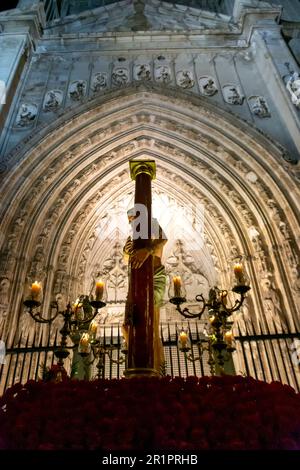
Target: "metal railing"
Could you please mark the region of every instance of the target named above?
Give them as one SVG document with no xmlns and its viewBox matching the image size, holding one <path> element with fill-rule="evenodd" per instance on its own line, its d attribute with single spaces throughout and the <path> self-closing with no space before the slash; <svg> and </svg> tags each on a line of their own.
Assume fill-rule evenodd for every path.
<svg viewBox="0 0 300 470">
<path fill-rule="evenodd" d="M 274 324 L 271 329 L 250 323 L 246 325 L 239 322 L 235 327 L 235 335 L 236 351 L 233 355 L 236 373 L 253 377 L 267 382 L 279 381 L 290 386 L 300 392 L 300 331 L 291 331 L 284 327 L 279 330 Z M 15 337 L 10 344 L 6 344 L 6 351 L 5 364 L 0 365 L 0 395 L 9 387 L 18 382 L 24 383 L 31 379 L 36 380 L 42 379 L 46 372 L 56 361 L 54 353 L 59 344 L 59 334 L 57 330 L 54 335 L 49 329 L 32 335 L 32 332 L 21 336 L 16 333 Z M 161 335 L 163 343 L 167 375 L 184 377 L 193 375 L 198 376 L 210 375 L 208 351 L 201 352 L 200 342 L 207 341 L 203 333 L 203 322 L 180 322 L 178 323 L 161 323 Z M 101 338 L 106 346 L 113 345 L 112 358 L 119 361 L 121 355 L 121 329 L 119 323 L 108 326 L 101 326 Z M 177 344 L 178 332 L 183 325 L 189 328 L 192 346 L 191 354 L 195 361 L 189 361 L 186 356 L 180 351 Z M 104 378 L 112 379 L 122 377 L 125 365 L 112 362 L 105 354 L 102 372 Z M 92 365 L 91 377 L 97 377 L 96 359 Z M 65 362 L 66 369 L 70 374 L 72 353 L 70 359 Z"/>
</svg>

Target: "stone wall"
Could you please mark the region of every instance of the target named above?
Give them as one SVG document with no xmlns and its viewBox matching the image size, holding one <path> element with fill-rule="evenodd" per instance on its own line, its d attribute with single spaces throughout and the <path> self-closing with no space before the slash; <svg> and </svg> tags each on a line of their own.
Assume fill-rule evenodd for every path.
<svg viewBox="0 0 300 470">
<path fill-rule="evenodd" d="M 264 4 L 259 9 L 249 8 L 249 2 L 240 2 L 240 15 L 234 23 L 227 17 L 183 15 L 178 8 L 165 30 L 161 26 L 167 10 L 164 5 L 159 17 L 150 6 L 143 19 L 147 31 L 133 31 L 132 3 L 126 15 L 127 2 L 123 2 L 124 10 L 113 13 L 114 6 L 46 25 L 42 7 L 0 14 L 1 42 L 17 41 L 18 47 L 3 49 L 7 66 L 0 71 L 12 92 L 6 111 L 2 113 L 4 125 L 1 136 L 0 273 L 0 328 L 13 333 L 14 327 L 36 329 L 24 312 L 23 303 L 27 285 L 38 278 L 45 287 L 44 308 L 46 312 L 53 297 L 62 294 L 74 299 L 79 293 L 88 292 L 99 269 L 109 282 L 111 299 L 116 294 L 116 273 L 123 280 L 122 303 L 126 290 L 124 266 L 119 262 L 121 237 L 117 228 L 103 239 L 103 227 L 113 225 L 112 214 L 125 213 L 132 196 L 133 187 L 128 174 L 128 160 L 132 158 L 155 158 L 158 166 L 158 178 L 154 185 L 154 196 L 171 207 L 204 206 L 205 224 L 203 236 L 198 233 L 196 240 L 204 248 L 193 253 L 184 237 L 178 241 L 174 236 L 165 255 L 170 271 L 176 261 L 183 262 L 196 294 L 199 286 L 207 288 L 217 282 L 226 287 L 230 285 L 229 260 L 241 253 L 247 257 L 252 289 L 244 314 L 256 321 L 282 321 L 286 327 L 299 325 L 299 166 L 299 115 L 297 66 L 282 37 L 276 20 L 279 10 Z M 123 30 L 109 29 L 124 17 L 128 18 Z M 178 217 L 178 226 L 188 226 L 191 233 L 197 218 L 187 223 Z M 170 308 L 165 311 L 166 319 L 175 313 Z M 115 319 L 122 311 L 117 308 Z"/>
<path fill-rule="evenodd" d="M 216 106 L 228 111 L 251 123 L 285 147 L 290 160 L 297 161 L 299 157 L 300 143 L 298 138 L 299 128 L 299 104 L 292 104 L 290 93 L 285 86 L 297 67 L 282 38 L 275 19 L 279 11 L 270 6 L 257 10 L 241 10 L 240 24 L 231 24 L 229 18 L 213 18 L 206 14 L 198 24 L 199 31 L 195 30 L 196 19 L 189 32 L 181 33 L 175 30 L 171 33 L 155 32 L 155 24 L 161 28 L 160 17 L 164 18 L 165 12 L 159 14 L 150 8 L 147 19 L 154 29 L 151 33 L 108 32 L 114 17 L 115 5 L 109 5 L 110 11 L 97 8 L 93 16 L 70 17 L 67 23 L 56 20 L 45 28 L 43 34 L 34 39 L 34 47 L 29 47 L 30 55 L 18 88 L 14 87 L 15 98 L 6 122 L 6 127 L 1 136 L 0 145 L 3 154 L 7 154 L 39 127 L 52 123 L 68 109 L 75 109 L 82 103 L 112 89 L 121 89 L 133 83 L 144 82 L 158 84 L 164 88 L 177 88 L 196 95 L 205 97 Z M 13 24 L 23 24 L 23 20 L 15 14 L 10 20 L 3 23 L 8 33 L 13 29 Z M 17 61 L 17 54 L 6 47 L 4 52 L 7 62 Z M 15 70 L 7 68 L 2 74 L 4 82 L 15 75 Z M 175 16 L 183 13 L 179 10 L 174 15 L 174 27 L 184 19 Z M 124 0 L 123 18 L 127 18 L 126 9 L 132 7 Z M 10 37 L 4 35 L 1 39 L 9 44 Z M 126 20 L 123 26 L 126 30 Z"/>
</svg>

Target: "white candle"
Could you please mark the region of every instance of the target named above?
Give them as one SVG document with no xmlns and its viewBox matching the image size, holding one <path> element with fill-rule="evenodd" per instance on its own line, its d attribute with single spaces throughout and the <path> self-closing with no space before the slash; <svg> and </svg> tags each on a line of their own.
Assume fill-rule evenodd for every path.
<svg viewBox="0 0 300 470">
<path fill-rule="evenodd" d="M 233 268 L 234 272 L 235 275 L 238 281 L 241 281 L 243 277 L 243 270 L 244 272 L 243 265 L 240 263 L 236 263 Z"/>
<path fill-rule="evenodd" d="M 181 331 L 179 336 L 179 340 L 182 348 L 186 348 L 188 339 L 188 336 L 186 332 L 182 331 Z"/>
<path fill-rule="evenodd" d="M 31 289 L 31 294 L 32 300 L 38 301 L 40 296 L 42 287 L 40 283 L 36 281 L 32 284 Z"/>
<path fill-rule="evenodd" d="M 182 284 L 181 277 L 179 276 L 174 276 L 173 279 L 174 293 L 174 297 L 181 297 L 181 288 Z"/>
<path fill-rule="evenodd" d="M 104 282 L 100 280 L 96 282 L 95 296 L 96 300 L 97 301 L 101 301 L 103 296 L 104 288 Z"/>
</svg>

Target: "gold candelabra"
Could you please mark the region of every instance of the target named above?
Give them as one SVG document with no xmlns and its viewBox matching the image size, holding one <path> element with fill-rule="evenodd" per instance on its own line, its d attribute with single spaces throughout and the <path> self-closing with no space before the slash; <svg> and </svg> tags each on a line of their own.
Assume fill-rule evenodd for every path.
<svg viewBox="0 0 300 470">
<path fill-rule="evenodd" d="M 186 302 L 185 290 L 181 275 L 174 276 L 170 285 L 170 302 L 176 306 L 176 310 L 185 318 L 190 319 L 201 318 L 207 309 L 208 315 L 209 330 L 206 341 L 202 340 L 197 343 L 199 352 L 199 356 L 195 357 L 190 353 L 191 349 L 191 339 L 188 329 L 183 328 L 178 333 L 178 344 L 179 350 L 185 354 L 186 359 L 193 362 L 201 360 L 204 350 L 208 352 L 209 358 L 208 363 L 213 376 L 216 372 L 216 366 L 223 374 L 225 362 L 229 361 L 232 353 L 235 349 L 234 344 L 234 336 L 232 330 L 232 326 L 233 322 L 229 320 L 232 314 L 240 309 L 245 299 L 247 293 L 250 289 L 248 277 L 240 257 L 238 262 L 234 262 L 233 271 L 234 276 L 233 285 L 231 291 L 239 297 L 229 306 L 228 296 L 229 290 L 220 289 L 216 286 L 210 289 L 207 301 L 201 293 L 196 296 L 196 301 L 200 303 L 200 311 L 195 312 L 191 311 L 187 307 L 181 308 L 182 304 Z"/>
<path fill-rule="evenodd" d="M 60 330 L 61 338 L 59 347 L 54 353 L 58 360 L 57 364 L 63 371 L 64 365 L 64 361 L 70 354 L 70 349 L 77 349 L 79 355 L 83 358 L 94 357 L 86 365 L 90 366 L 98 358 L 97 366 L 97 374 L 98 378 L 102 377 L 105 356 L 106 354 L 111 362 L 121 364 L 126 360 L 124 355 L 119 359 L 113 359 L 113 352 L 118 346 L 108 345 L 103 342 L 102 338 L 97 336 L 97 324 L 94 319 L 102 308 L 106 306 L 104 299 L 105 295 L 105 286 L 102 280 L 96 282 L 95 289 L 95 294 L 89 297 L 82 295 L 73 303 L 64 304 L 64 302 L 53 301 L 50 305 L 51 311 L 48 316 L 44 316 L 40 310 L 42 303 L 42 284 L 36 281 L 31 285 L 30 290 L 24 303 L 30 315 L 36 322 L 44 324 L 51 324 L 57 317 L 62 316 L 63 320 L 63 324 Z M 120 351 L 126 356 L 126 349 L 123 343 Z M 68 346 L 68 336 L 72 339 L 74 346 Z"/>
</svg>

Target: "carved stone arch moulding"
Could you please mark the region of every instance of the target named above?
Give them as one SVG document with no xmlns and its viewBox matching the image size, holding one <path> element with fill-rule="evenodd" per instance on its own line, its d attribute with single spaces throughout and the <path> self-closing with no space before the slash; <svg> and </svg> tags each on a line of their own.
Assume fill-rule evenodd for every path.
<svg viewBox="0 0 300 470">
<path fill-rule="evenodd" d="M 169 91 L 163 95 L 156 89 L 126 90 L 96 99 L 82 106 L 78 114 L 59 118 L 56 126 L 42 129 L 4 162 L 6 166 L 1 193 L 6 195 L 2 204 L 0 276 L 10 279 L 10 290 L 15 290 L 15 295 L 11 296 L 15 307 L 19 305 L 21 295 L 15 286 L 22 284 L 28 274 L 44 276 L 48 287 L 53 286 L 57 277 L 64 286 L 77 277 L 83 254 L 88 258 L 93 248 L 93 229 L 118 192 L 130 191 L 130 182 L 124 184 L 128 176 L 128 159 L 149 157 L 157 160 L 159 171 L 158 188 L 172 197 L 177 193 L 177 199 L 192 200 L 203 204 L 207 212 L 206 243 L 211 244 L 211 253 L 215 258 L 215 267 L 223 271 L 227 255 L 227 245 L 250 256 L 251 276 L 255 278 L 258 291 L 256 305 L 263 310 L 263 282 L 271 272 L 274 289 L 281 289 L 287 316 L 295 315 L 295 301 L 298 293 L 290 287 L 293 279 L 299 283 L 297 241 L 299 214 L 296 204 L 299 193 L 295 178 L 281 166 L 282 150 L 255 129 L 227 113 L 217 110 L 203 98 L 185 98 L 183 93 L 176 96 Z M 217 247 L 225 237 L 224 252 Z M 70 261 L 75 270 L 70 274 Z M 15 265 L 18 265 L 18 276 L 15 275 Z"/>
</svg>

